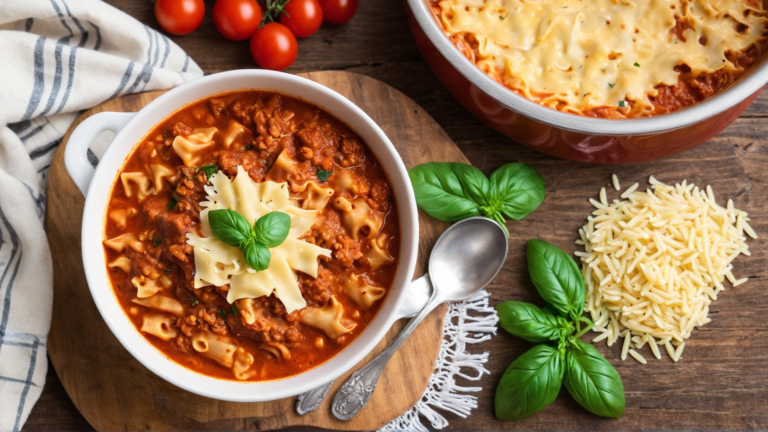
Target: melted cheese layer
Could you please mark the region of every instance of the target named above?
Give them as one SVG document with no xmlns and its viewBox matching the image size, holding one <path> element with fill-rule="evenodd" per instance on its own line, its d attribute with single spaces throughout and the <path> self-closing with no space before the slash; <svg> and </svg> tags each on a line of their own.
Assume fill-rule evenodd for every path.
<svg viewBox="0 0 768 432">
<path fill-rule="evenodd" d="M 677 85 L 679 73 L 674 70 L 676 65 L 687 64 L 695 75 L 723 70 L 738 70 L 725 56 L 726 52 L 743 51 L 764 39 L 766 17 L 762 7 L 749 5 L 747 0 L 570 0 L 444 0 L 439 3 L 443 28 L 450 35 L 472 34 L 478 43 L 476 64 L 487 73 L 501 72 L 505 85 L 546 106 L 579 114 L 597 107 L 624 105 L 624 99 L 634 102 L 633 110 L 639 115 L 654 110 L 649 97 L 657 95 L 656 85 Z M 685 42 L 670 34 L 678 19 L 690 25 L 683 33 Z"/>
</svg>

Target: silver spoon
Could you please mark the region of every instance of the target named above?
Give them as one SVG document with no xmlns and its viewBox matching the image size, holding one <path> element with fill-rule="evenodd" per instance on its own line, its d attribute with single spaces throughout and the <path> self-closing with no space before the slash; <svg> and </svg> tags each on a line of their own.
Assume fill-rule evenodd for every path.
<svg viewBox="0 0 768 432">
<path fill-rule="evenodd" d="M 434 246 L 429 261 L 429 273 L 433 286 L 433 290 L 429 300 L 420 312 L 402 330 L 393 343 L 368 364 L 354 373 L 341 388 L 334 398 L 332 405 L 332 414 L 340 420 L 350 420 L 367 404 L 375 389 L 378 379 L 392 355 L 426 316 L 441 303 L 465 300 L 481 290 L 495 278 L 505 262 L 508 250 L 508 243 L 506 235 L 498 223 L 490 219 L 482 217 L 473 217 L 456 223 L 443 233 Z"/>
</svg>

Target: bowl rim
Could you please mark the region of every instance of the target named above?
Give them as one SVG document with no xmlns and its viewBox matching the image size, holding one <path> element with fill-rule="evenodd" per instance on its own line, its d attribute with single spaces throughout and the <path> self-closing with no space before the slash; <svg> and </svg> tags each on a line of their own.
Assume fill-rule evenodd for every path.
<svg viewBox="0 0 768 432">
<path fill-rule="evenodd" d="M 389 330 L 406 298 L 417 259 L 419 226 L 414 193 L 404 164 L 393 144 L 377 124 L 362 110 L 336 91 L 308 79 L 285 73 L 261 70 L 236 70 L 209 75 L 183 84 L 158 97 L 137 112 L 115 136 L 99 162 L 87 193 L 83 214 L 81 242 L 83 265 L 91 295 L 104 321 L 121 344 L 132 356 L 156 375 L 180 388 L 205 397 L 234 402 L 265 402 L 293 396 L 315 388 L 345 373 L 372 351 Z M 391 290 L 373 321 L 345 348 L 322 364 L 299 374 L 281 379 L 254 382 L 214 378 L 189 369 L 169 358 L 147 340 L 129 318 L 116 296 L 107 275 L 106 256 L 102 245 L 107 202 L 114 182 L 127 157 L 154 126 L 184 106 L 211 95 L 239 89 L 258 89 L 277 92 L 302 99 L 323 109 L 346 124 L 362 138 L 384 167 L 396 197 L 401 236 L 400 259 Z M 242 81 L 254 81 L 250 86 L 236 85 L 222 90 L 217 88 Z"/>
<path fill-rule="evenodd" d="M 731 108 L 757 92 L 768 83 L 768 60 L 763 60 L 761 64 L 754 65 L 735 83 L 711 97 L 689 107 L 667 114 L 650 117 L 627 119 L 604 119 L 581 116 L 562 112 L 540 105 L 509 89 L 488 76 L 459 52 L 446 36 L 441 26 L 428 6 L 428 0 L 406 0 L 415 20 L 432 44 L 456 70 L 475 86 L 502 105 L 530 118 L 556 128 L 593 135 L 623 136 L 652 134 L 674 130 L 702 122 Z"/>
</svg>

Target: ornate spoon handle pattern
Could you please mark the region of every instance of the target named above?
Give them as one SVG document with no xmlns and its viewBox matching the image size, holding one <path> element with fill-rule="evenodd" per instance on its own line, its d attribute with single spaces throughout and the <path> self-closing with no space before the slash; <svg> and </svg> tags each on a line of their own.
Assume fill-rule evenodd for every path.
<svg viewBox="0 0 768 432">
<path fill-rule="evenodd" d="M 317 409 L 324 399 L 333 384 L 336 380 L 331 380 L 331 381 L 322 386 L 301 394 L 298 397 L 296 405 L 296 412 L 300 415 L 304 415 Z"/>
<path fill-rule="evenodd" d="M 389 360 L 394 353 L 420 323 L 440 302 L 433 293 L 428 303 L 417 316 L 412 319 L 389 346 L 372 361 L 364 367 L 352 374 L 335 396 L 332 405 L 332 412 L 335 417 L 341 420 L 351 420 L 368 402 L 375 389 L 378 379 Z"/>
</svg>

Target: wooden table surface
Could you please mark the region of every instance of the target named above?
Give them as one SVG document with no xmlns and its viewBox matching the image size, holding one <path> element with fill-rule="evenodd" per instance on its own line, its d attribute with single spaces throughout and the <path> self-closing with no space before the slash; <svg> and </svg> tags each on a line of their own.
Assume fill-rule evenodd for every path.
<svg viewBox="0 0 768 432">
<path fill-rule="evenodd" d="M 398 0 L 362 0 L 356 17 L 343 27 L 324 24 L 318 33 L 299 42 L 299 58 L 288 71 L 294 73 L 317 70 L 345 70 L 374 77 L 406 93 L 435 118 L 473 164 L 488 174 L 509 161 L 523 161 L 539 169 L 547 184 L 547 200 L 538 211 L 525 220 L 508 225 L 511 232 L 510 254 L 506 267 L 489 287 L 493 304 L 509 299 L 532 301 L 536 299 L 525 265 L 525 240 L 535 236 L 553 242 L 567 250 L 572 250 L 577 230 L 591 210 L 587 198 L 595 195 L 615 171 L 627 186 L 635 181 L 644 182 L 650 174 L 672 183 L 686 178 L 704 186 L 709 181 L 722 201 L 731 196 L 738 207 L 763 220 L 753 222 L 756 231 L 768 236 L 766 199 L 768 151 L 768 93 L 763 92 L 742 117 L 714 139 L 690 151 L 650 163 L 616 166 L 599 166 L 553 159 L 519 146 L 476 120 L 440 85 L 419 54 L 407 25 L 404 4 Z M 508 364 L 529 346 L 502 331 L 490 341 L 470 348 L 474 352 L 490 351 L 489 372 L 480 382 L 484 389 L 477 394 L 479 406 L 467 420 L 446 413 L 451 430 L 548 429 L 556 428 L 571 429 L 761 429 L 768 428 L 768 354 L 751 345 L 764 345 L 765 323 L 752 330 L 729 324 L 746 304 L 755 319 L 764 322 L 768 307 L 764 294 L 768 285 L 764 241 L 752 241 L 753 257 L 737 259 L 738 276 L 750 276 L 750 283 L 725 291 L 713 305 L 713 322 L 694 333 L 686 348 L 687 358 L 675 365 L 665 359 L 645 366 L 629 362 L 617 362 L 618 352 L 602 344 L 598 347 L 617 367 L 623 378 L 638 393 L 628 392 L 626 417 L 618 424 L 588 416 L 564 391 L 544 413 L 521 423 L 499 422 L 493 417 L 493 396 L 498 380 Z M 191 55 L 207 74 L 234 69 L 255 67 L 246 42 L 228 42 L 216 32 L 209 14 L 213 1 L 207 1 L 206 18 L 200 29 L 188 36 L 171 38 Z M 46 385 L 25 426 L 24 430 L 91 430 L 71 402 L 51 366 Z M 723 337 L 736 337 L 728 355 L 729 364 L 718 373 L 744 372 L 730 378 L 696 375 L 697 367 L 718 354 L 707 350 L 708 342 Z M 151 27 L 157 28 L 150 0 L 106 0 Z M 683 388 L 662 388 L 663 397 L 652 397 L 657 389 L 644 388 L 641 376 L 653 373 L 670 374 Z M 690 380 L 680 380 L 681 373 Z"/>
</svg>

